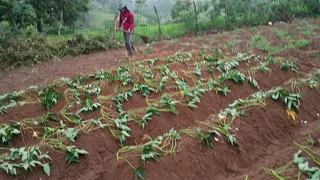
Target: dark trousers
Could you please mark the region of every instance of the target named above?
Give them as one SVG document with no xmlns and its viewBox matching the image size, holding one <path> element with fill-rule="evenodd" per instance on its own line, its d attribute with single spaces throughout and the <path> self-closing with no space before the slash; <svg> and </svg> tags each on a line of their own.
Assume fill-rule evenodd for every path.
<svg viewBox="0 0 320 180">
<path fill-rule="evenodd" d="M 133 56 L 134 54 L 134 50 L 135 52 L 133 45 L 132 46 L 133 33 L 131 32 L 123 32 L 125 42 L 125 46 L 130 56 Z"/>
</svg>

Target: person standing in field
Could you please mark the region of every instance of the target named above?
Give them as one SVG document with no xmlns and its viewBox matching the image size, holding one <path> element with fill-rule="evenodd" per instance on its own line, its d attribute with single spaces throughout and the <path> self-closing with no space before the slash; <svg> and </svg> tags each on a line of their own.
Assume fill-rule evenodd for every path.
<svg viewBox="0 0 320 180">
<path fill-rule="evenodd" d="M 129 57 L 133 57 L 134 55 L 135 50 L 132 44 L 132 39 L 134 28 L 134 14 L 130 11 L 128 9 L 126 6 L 127 5 L 120 5 L 118 9 L 120 12 L 120 18 L 118 28 L 119 29 L 123 26 L 124 33 L 123 31 L 123 33 L 125 42 L 125 46 L 128 52 L 129 56 Z"/>
</svg>

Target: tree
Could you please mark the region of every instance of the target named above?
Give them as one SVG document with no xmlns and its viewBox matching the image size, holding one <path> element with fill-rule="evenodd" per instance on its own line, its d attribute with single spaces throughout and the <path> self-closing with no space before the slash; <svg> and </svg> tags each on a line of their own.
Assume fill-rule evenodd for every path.
<svg viewBox="0 0 320 180">
<path fill-rule="evenodd" d="M 26 4 L 21 2 L 16 2 L 13 7 L 11 12 L 11 16 L 9 18 L 9 22 L 13 23 L 17 28 L 24 28 L 28 26 L 28 25 L 32 25 L 36 17 L 36 15 L 32 6 Z"/>
<path fill-rule="evenodd" d="M 56 0 L 52 1 L 34 0 L 25 0 L 27 4 L 30 4 L 34 9 L 36 14 L 37 20 L 37 27 L 38 31 L 42 31 L 42 21 L 43 23 L 51 25 L 57 22 L 60 18 L 62 13 L 63 13 L 63 22 L 67 25 L 73 25 L 73 23 L 79 19 L 81 13 L 84 12 L 88 12 L 89 0 Z"/>
<path fill-rule="evenodd" d="M 36 16 L 33 7 L 21 1 L 13 0 L 2 0 L 4 1 L 0 1 L 0 21 L 7 21 L 9 22 L 11 26 L 13 26 L 17 28 L 24 28 L 29 25 L 32 25 L 34 21 Z"/>
<path fill-rule="evenodd" d="M 135 5 L 137 10 L 140 15 L 140 20 L 141 18 L 141 10 L 144 4 L 145 5 L 146 4 L 146 0 L 135 0 Z"/>
<path fill-rule="evenodd" d="M 170 12 L 171 17 L 173 20 L 177 20 L 179 18 L 179 14 L 184 11 L 190 10 L 190 9 L 192 5 L 191 1 L 189 0 L 176 0 L 175 4 L 174 5 L 171 10 L 171 14 Z"/>
<path fill-rule="evenodd" d="M 16 1 L 3 0 L 1 1 L 0 2 L 0 21 L 8 20 L 7 19 L 8 17 L 15 2 Z"/>
</svg>

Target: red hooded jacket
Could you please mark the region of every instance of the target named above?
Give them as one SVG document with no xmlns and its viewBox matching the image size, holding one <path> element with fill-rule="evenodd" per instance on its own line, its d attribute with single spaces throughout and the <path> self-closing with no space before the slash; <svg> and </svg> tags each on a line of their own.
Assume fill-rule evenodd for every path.
<svg viewBox="0 0 320 180">
<path fill-rule="evenodd" d="M 127 30 L 131 29 L 129 30 L 133 30 L 134 28 L 134 16 L 132 12 L 128 10 L 127 9 L 124 13 L 120 13 L 120 18 L 118 27 L 121 28 L 121 27 L 123 23 L 123 30 L 127 31 Z"/>
</svg>

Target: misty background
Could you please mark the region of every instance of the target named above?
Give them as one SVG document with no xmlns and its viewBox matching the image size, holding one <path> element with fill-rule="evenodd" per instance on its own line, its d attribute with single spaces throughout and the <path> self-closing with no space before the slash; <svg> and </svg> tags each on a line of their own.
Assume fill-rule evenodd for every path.
<svg viewBox="0 0 320 180">
<path fill-rule="evenodd" d="M 127 5 L 128 9 L 135 14 L 135 23 L 140 26 L 145 26 L 149 24 L 157 24 L 157 18 L 154 10 L 154 6 L 156 6 L 159 15 L 161 19 L 162 24 L 173 22 L 170 16 L 170 12 L 174 4 L 174 0 L 146 0 L 146 3 L 141 7 L 137 7 L 134 0 L 127 0 L 123 1 L 113 0 L 92 0 L 89 5 L 89 11 L 84 15 L 86 16 L 85 23 L 81 28 L 90 29 L 103 29 L 107 28 L 108 29 L 113 27 L 113 20 L 116 12 L 118 14 L 118 7 L 121 2 Z"/>
</svg>

